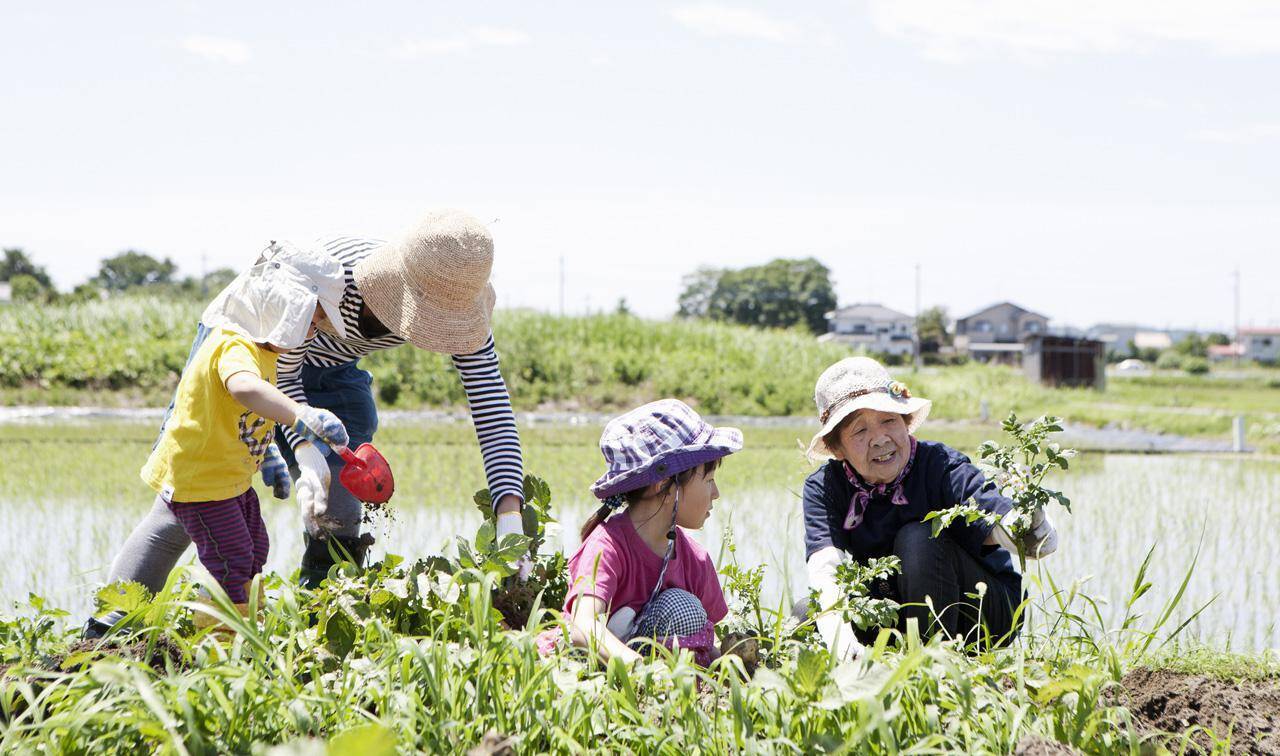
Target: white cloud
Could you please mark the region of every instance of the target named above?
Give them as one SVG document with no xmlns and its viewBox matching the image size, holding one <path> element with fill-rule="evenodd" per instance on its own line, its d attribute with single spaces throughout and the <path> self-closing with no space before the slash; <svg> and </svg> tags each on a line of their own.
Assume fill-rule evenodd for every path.
<svg viewBox="0 0 1280 756">
<path fill-rule="evenodd" d="M 528 44 L 532 41 L 531 36 L 523 30 L 481 26 L 467 29 L 463 33 L 448 37 L 405 41 L 393 51 L 393 56 L 405 60 L 411 60 L 429 56 L 465 53 L 481 47 L 510 47 Z"/>
<path fill-rule="evenodd" d="M 796 37 L 800 28 L 793 22 L 775 18 L 754 10 L 710 3 L 680 6 L 669 13 L 677 23 L 696 32 L 710 36 L 736 37 L 774 41 L 783 41 Z"/>
<path fill-rule="evenodd" d="M 1273 123 L 1257 123 L 1236 127 L 1212 129 L 1204 129 L 1194 133 L 1192 137 L 1199 141 L 1223 144 L 1247 145 L 1265 141 L 1280 140 L 1280 122 Z"/>
<path fill-rule="evenodd" d="M 1224 55 L 1255 55 L 1280 53 L 1280 2 L 1271 0 L 1026 0 L 869 0 L 868 8 L 874 25 L 883 33 L 906 40 L 920 47 L 924 56 L 950 63 L 1002 53 L 1025 57 L 1085 53 L 1118 53 L 1141 52 L 1172 43 L 1196 45 Z"/>
<path fill-rule="evenodd" d="M 243 64 L 251 58 L 251 51 L 246 43 L 234 39 L 210 36 L 197 35 L 184 38 L 181 43 L 182 48 L 188 52 L 203 58 L 217 62 L 236 64 Z"/>
</svg>

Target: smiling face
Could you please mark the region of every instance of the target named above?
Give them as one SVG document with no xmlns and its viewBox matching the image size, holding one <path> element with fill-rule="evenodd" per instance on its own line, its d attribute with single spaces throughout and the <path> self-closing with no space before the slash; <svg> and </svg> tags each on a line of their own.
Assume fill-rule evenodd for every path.
<svg viewBox="0 0 1280 756">
<path fill-rule="evenodd" d="M 848 462 L 865 481 L 874 484 L 893 482 L 906 464 L 910 450 L 910 444 L 905 415 L 869 409 L 860 409 L 841 425 L 837 432 L 837 443 L 829 447 L 836 458 Z"/>
</svg>

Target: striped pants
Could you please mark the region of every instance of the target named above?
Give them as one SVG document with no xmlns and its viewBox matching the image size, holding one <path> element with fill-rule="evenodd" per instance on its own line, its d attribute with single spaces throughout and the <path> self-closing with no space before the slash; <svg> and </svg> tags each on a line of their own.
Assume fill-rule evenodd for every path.
<svg viewBox="0 0 1280 756">
<path fill-rule="evenodd" d="M 261 516 L 258 497 L 253 488 L 249 488 L 246 492 L 232 499 L 218 501 L 187 503 L 169 502 L 168 507 L 196 546 L 199 561 L 218 582 L 234 603 L 246 603 L 248 583 L 263 569 L 269 550 L 269 541 L 265 525 Z"/>
</svg>

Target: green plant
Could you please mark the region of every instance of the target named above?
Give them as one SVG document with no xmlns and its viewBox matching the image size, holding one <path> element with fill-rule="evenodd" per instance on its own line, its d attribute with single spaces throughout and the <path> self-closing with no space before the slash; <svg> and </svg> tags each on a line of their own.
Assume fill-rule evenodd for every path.
<svg viewBox="0 0 1280 756">
<path fill-rule="evenodd" d="M 1070 512 L 1071 502 L 1062 492 L 1046 487 L 1043 483 L 1052 470 L 1068 470 L 1070 459 L 1076 456 L 1076 450 L 1062 448 L 1058 443 L 1049 441 L 1051 435 L 1062 431 L 1061 418 L 1049 416 L 1039 417 L 1024 428 L 1015 414 L 1011 413 L 1002 423 L 1002 429 L 1013 441 L 1007 447 L 991 440 L 983 442 L 978 448 L 979 464 L 990 484 L 1012 503 L 1012 510 L 1002 517 L 982 509 L 973 498 L 958 505 L 929 513 L 924 519 L 931 522 L 935 537 L 958 518 L 970 523 L 981 521 L 1006 529 L 1018 550 L 1019 561 L 1024 572 L 1026 557 L 1023 547 L 1023 536 L 1030 530 L 1034 513 L 1054 501 Z"/>
</svg>

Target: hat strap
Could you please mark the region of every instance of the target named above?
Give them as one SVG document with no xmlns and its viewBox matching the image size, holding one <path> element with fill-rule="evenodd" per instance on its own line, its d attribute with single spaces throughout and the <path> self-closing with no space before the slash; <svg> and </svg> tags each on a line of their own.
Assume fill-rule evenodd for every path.
<svg viewBox="0 0 1280 756">
<path fill-rule="evenodd" d="M 864 389 L 860 389 L 849 393 L 839 399 L 827 408 L 822 414 L 820 419 L 822 424 L 826 424 L 833 413 L 854 399 L 873 393 L 890 393 L 889 386 Z"/>
</svg>

